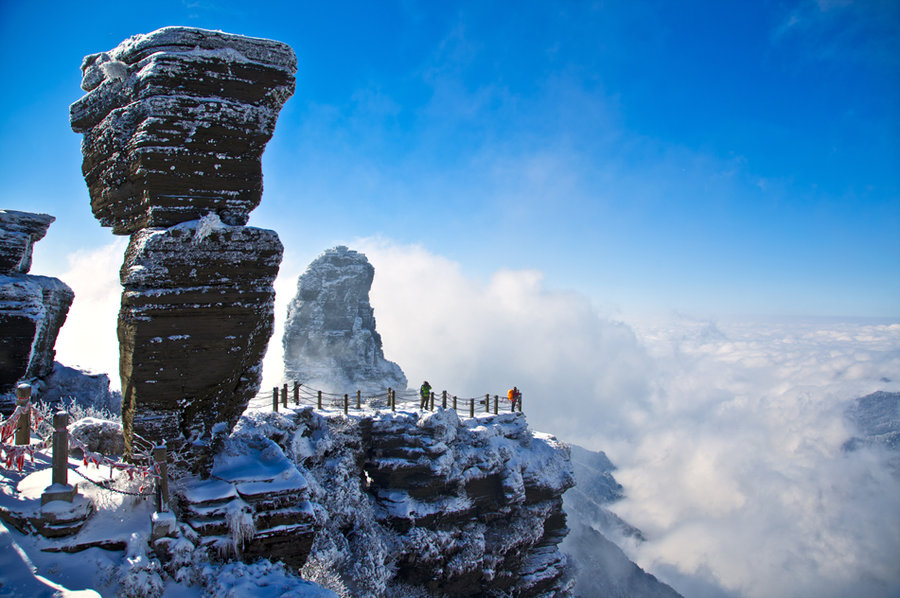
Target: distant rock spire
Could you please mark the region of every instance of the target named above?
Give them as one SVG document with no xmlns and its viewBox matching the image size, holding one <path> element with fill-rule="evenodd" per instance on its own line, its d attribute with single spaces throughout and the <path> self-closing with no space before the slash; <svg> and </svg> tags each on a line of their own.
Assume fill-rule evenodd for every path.
<svg viewBox="0 0 900 598">
<path fill-rule="evenodd" d="M 406 390 L 407 380 L 399 365 L 384 358 L 381 336 L 376 330 L 375 318 L 369 295 L 375 271 L 365 255 L 342 246 L 327 250 L 314 260 L 298 279 L 297 294 L 289 305 L 283 340 L 285 374 L 286 380 L 295 381 L 331 392 L 345 393 L 360 390 L 366 393 L 379 393 L 389 388 Z"/>
</svg>

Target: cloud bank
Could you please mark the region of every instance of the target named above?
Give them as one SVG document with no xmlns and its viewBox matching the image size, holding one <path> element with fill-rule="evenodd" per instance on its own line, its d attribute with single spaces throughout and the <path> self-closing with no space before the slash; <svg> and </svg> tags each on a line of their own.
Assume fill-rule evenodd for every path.
<svg viewBox="0 0 900 598">
<path fill-rule="evenodd" d="M 400 363 L 413 383 L 425 377 L 437 388 L 467 396 L 501 392 L 514 383 L 523 389 L 530 425 L 590 448 L 606 450 L 621 469 L 617 475 L 630 497 L 615 510 L 646 533 L 648 542 L 626 546 L 637 562 L 689 596 L 895 596 L 900 590 L 900 482 L 877 449 L 846 453 L 840 447 L 853 433 L 842 415 L 849 401 L 879 389 L 900 390 L 900 324 L 801 320 L 716 323 L 674 316 L 664 323 L 626 325 L 600 315 L 586 296 L 547 288 L 539 272 L 500 270 L 485 280 L 470 279 L 455 263 L 421 249 L 368 239 L 357 244 L 377 269 L 371 297 L 387 357 Z"/>
<path fill-rule="evenodd" d="M 119 389 L 118 365 L 119 357 L 116 327 L 121 298 L 121 287 L 119 281 L 119 271 L 127 243 L 127 238 L 117 238 L 113 243 L 96 249 L 77 251 L 67 256 L 65 264 L 53 263 L 42 263 L 40 271 L 59 278 L 73 289 L 75 298 L 56 342 L 56 361 L 68 365 L 109 374 L 112 388 Z"/>
</svg>

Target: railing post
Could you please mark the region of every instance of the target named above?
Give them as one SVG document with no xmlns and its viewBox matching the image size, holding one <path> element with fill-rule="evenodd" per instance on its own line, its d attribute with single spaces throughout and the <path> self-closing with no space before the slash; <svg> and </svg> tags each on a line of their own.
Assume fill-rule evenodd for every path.
<svg viewBox="0 0 900 598">
<path fill-rule="evenodd" d="M 457 409 L 457 396 L 454 395 L 452 398 L 453 402 L 453 410 L 456 411 Z"/>
<path fill-rule="evenodd" d="M 434 401 L 435 395 L 434 391 L 430 391 L 429 402 L 429 410 L 433 411 L 434 409 Z"/>
<path fill-rule="evenodd" d="M 299 386 L 298 382 L 294 381 L 293 385 L 294 401 L 295 405 L 299 405 Z"/>
<path fill-rule="evenodd" d="M 357 410 L 361 410 L 361 390 L 358 389 L 356 393 L 357 404 L 356 406 Z"/>
<path fill-rule="evenodd" d="M 18 384 L 16 391 L 16 398 L 17 396 L 16 406 L 23 408 L 18 420 L 15 436 L 15 445 L 25 445 L 30 444 L 31 411 L 30 406 L 30 399 L 32 391 L 32 387 L 28 384 Z"/>
<path fill-rule="evenodd" d="M 474 418 L 475 416 L 475 406 L 474 408 L 475 399 L 471 397 L 470 402 L 470 418 Z"/>
<path fill-rule="evenodd" d="M 288 384 L 284 382 L 282 389 L 282 404 L 285 409 L 287 408 L 288 404 Z"/>
<path fill-rule="evenodd" d="M 344 396 L 344 412 L 346 416 L 348 414 L 349 402 L 349 397 L 347 393 L 345 393 Z"/>
<path fill-rule="evenodd" d="M 68 434 L 67 430 L 68 420 L 68 414 L 61 411 L 53 414 L 53 422 L 54 430 L 52 438 L 52 473 L 51 484 L 67 485 L 68 459 Z"/>
<path fill-rule="evenodd" d="M 390 398 L 392 412 L 397 410 L 396 409 L 396 390 L 391 390 L 391 400 Z"/>
<path fill-rule="evenodd" d="M 273 410 L 274 412 L 278 412 L 278 387 L 274 387 L 273 390 Z"/>
<path fill-rule="evenodd" d="M 522 397 L 520 392 L 517 402 L 518 408 L 518 410 L 521 414 L 522 410 Z"/>
<path fill-rule="evenodd" d="M 447 391 L 443 389 L 442 394 L 442 406 L 445 410 L 447 407 Z"/>
<path fill-rule="evenodd" d="M 496 415 L 498 414 L 499 404 L 499 399 L 498 395 L 494 395 L 494 414 Z"/>
<path fill-rule="evenodd" d="M 317 407 L 320 411 L 322 408 L 322 391 L 318 389 L 317 396 Z"/>
<path fill-rule="evenodd" d="M 165 446 L 155 446 L 153 450 L 153 456 L 159 472 L 159 477 L 157 489 L 157 512 L 163 512 L 168 511 L 169 494 L 168 489 L 167 460 L 167 451 Z"/>
<path fill-rule="evenodd" d="M 485 413 L 489 413 L 490 411 L 490 398 L 489 394 L 485 394 Z"/>
</svg>

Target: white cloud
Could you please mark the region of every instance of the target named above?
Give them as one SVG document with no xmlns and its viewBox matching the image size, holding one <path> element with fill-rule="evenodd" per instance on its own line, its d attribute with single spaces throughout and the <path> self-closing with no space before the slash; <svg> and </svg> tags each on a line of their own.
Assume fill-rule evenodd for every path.
<svg viewBox="0 0 900 598">
<path fill-rule="evenodd" d="M 68 366 L 76 366 L 110 374 L 112 388 L 118 389 L 120 385 L 118 374 L 118 343 L 116 331 L 117 319 L 121 298 L 121 288 L 118 276 L 128 238 L 118 238 L 113 243 L 99 248 L 74 252 L 67 257 L 65 271 L 47 273 L 59 278 L 73 289 L 75 298 L 56 342 L 56 360 Z"/>
<path fill-rule="evenodd" d="M 890 475 L 881 455 L 870 450 L 846 454 L 840 448 L 853 432 L 841 416 L 848 401 L 879 389 L 900 390 L 898 381 L 884 382 L 900 371 L 900 326 L 819 322 L 728 324 L 711 325 L 684 321 L 677 325 L 649 330 L 641 334 L 656 361 L 654 411 L 632 441 L 632 452 L 619 452 L 617 477 L 630 497 L 616 507 L 617 512 L 646 533 L 650 541 L 630 551 L 639 563 L 672 583 L 687 595 L 796 596 L 895 595 L 900 589 L 900 480 Z"/>
<path fill-rule="evenodd" d="M 403 247 L 368 238 L 354 247 L 366 254 L 376 271 L 371 296 L 378 328 L 383 337 L 385 356 L 401 365 L 413 386 L 427 378 L 435 388 L 462 397 L 483 397 L 485 393 L 502 395 L 515 384 L 523 391 L 523 401 L 533 427 L 598 447 L 597 435 L 633 425 L 633 411 L 648 395 L 646 375 L 650 362 L 629 327 L 601 318 L 584 295 L 547 289 L 539 272 L 527 270 L 498 270 L 486 281 L 471 280 L 455 263 L 416 247 Z"/>
</svg>

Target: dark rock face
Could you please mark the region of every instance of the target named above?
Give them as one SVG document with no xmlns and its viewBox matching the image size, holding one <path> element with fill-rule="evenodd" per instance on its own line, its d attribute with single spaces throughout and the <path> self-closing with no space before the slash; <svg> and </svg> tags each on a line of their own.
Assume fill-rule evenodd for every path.
<svg viewBox="0 0 900 598">
<path fill-rule="evenodd" d="M 33 243 L 43 237 L 54 218 L 50 215 L 0 210 L 0 393 L 8 391 L 21 379 L 46 377 L 53 369 L 56 339 L 75 295 L 68 286 L 56 278 L 28 275 L 30 269 Z"/>
<path fill-rule="evenodd" d="M 27 274 L 31 266 L 33 244 L 44 237 L 49 226 L 55 219 L 54 216 L 9 210 L 0 210 L 0 274 L 14 275 L 19 274 Z"/>
<path fill-rule="evenodd" d="M 374 276 L 374 269 L 364 254 L 340 246 L 326 251 L 310 264 L 305 273 L 298 279 L 297 294 L 289 306 L 283 341 L 286 379 L 337 393 L 359 390 L 368 393 L 379 393 L 389 388 L 406 390 L 407 379 L 398 365 L 385 359 L 369 295 Z"/>
<path fill-rule="evenodd" d="M 282 256 L 282 246 L 275 232 L 261 229 L 223 225 L 213 216 L 167 229 L 144 229 L 133 235 L 120 273 L 124 292 L 119 317 L 120 365 L 123 393 L 123 424 L 127 440 L 133 432 L 149 439 L 178 442 L 206 438 L 215 424 L 223 421 L 230 430 L 257 391 L 261 378 L 261 363 L 274 324 L 274 282 Z"/>
<path fill-rule="evenodd" d="M 89 93 L 70 107 L 72 129 L 83 134 L 83 170 L 95 216 L 117 234 L 129 234 L 146 227 L 166 227 L 214 212 L 227 224 L 242 225 L 260 201 L 262 190 L 261 154 L 272 135 L 281 106 L 294 93 L 296 58 L 289 46 L 279 42 L 184 27 L 167 27 L 145 35 L 133 36 L 111 51 L 87 56 L 82 65 L 82 88 Z"/>
<path fill-rule="evenodd" d="M 575 598 L 592 598 L 597 595 L 619 598 L 678 598 L 681 594 L 631 562 L 623 550 L 608 538 L 630 537 L 638 541 L 644 541 L 643 534 L 607 508 L 611 504 L 624 497 L 623 488 L 612 475 L 616 468 L 603 452 L 594 452 L 571 444 L 571 454 L 576 485 L 564 495 L 564 507 L 570 532 L 562 542 L 561 548 L 572 560 L 575 570 Z"/>
<path fill-rule="evenodd" d="M 295 90 L 296 57 L 287 44 L 188 27 L 169 27 L 129 38 L 110 51 L 86 57 L 82 65 L 84 97 L 70 107 L 72 129 L 83 134 L 83 171 L 95 217 L 118 234 L 132 235 L 120 276 L 124 289 L 118 329 L 123 400 L 122 410 L 126 447 L 130 453 L 135 432 L 153 441 L 167 440 L 174 449 L 187 442 L 206 448 L 217 423 L 227 433 L 259 387 L 262 360 L 273 325 L 274 281 L 283 250 L 275 232 L 243 227 L 262 195 L 261 154 L 272 135 L 280 108 Z M 198 462 L 208 466 L 209 451 L 201 451 Z"/>
<path fill-rule="evenodd" d="M 308 438 L 307 450 L 297 458 L 317 484 L 314 499 L 326 508 L 331 519 L 314 544 L 314 557 L 321 561 L 333 559 L 335 551 L 347 560 L 345 578 L 352 595 L 389 596 L 391 584 L 402 583 L 420 588 L 421 596 L 563 596 L 570 590 L 566 558 L 557 547 L 567 531 L 561 496 L 573 483 L 567 448 L 550 436 L 531 433 L 521 413 L 460 420 L 455 411 L 442 409 L 430 414 L 398 413 L 349 420 L 329 419 L 327 429 L 307 410 L 300 415 L 301 436 Z M 373 569 L 356 563 L 388 561 L 389 576 L 379 583 Z M 381 554 L 382 546 L 393 546 L 388 554 Z"/>
</svg>

